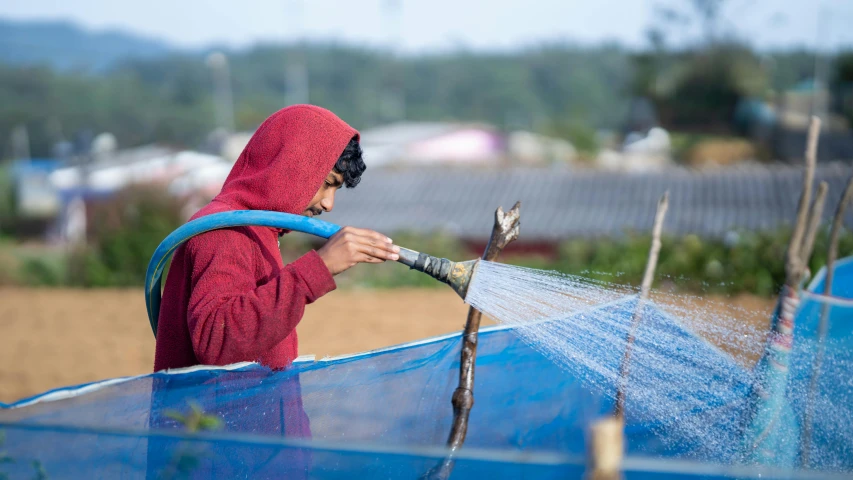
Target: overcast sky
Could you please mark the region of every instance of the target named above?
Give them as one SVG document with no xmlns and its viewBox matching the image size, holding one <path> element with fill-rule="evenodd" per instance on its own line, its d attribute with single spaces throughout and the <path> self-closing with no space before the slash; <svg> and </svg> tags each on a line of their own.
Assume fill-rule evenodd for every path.
<svg viewBox="0 0 853 480">
<path fill-rule="evenodd" d="M 405 51 L 414 52 L 462 48 L 495 50 L 553 41 L 592 43 L 614 40 L 629 46 L 645 46 L 645 31 L 655 18 L 655 6 L 663 4 L 689 6 L 690 0 L 324 0 L 150 0 L 130 2 L 122 0 L 1 0 L 0 17 L 16 19 L 68 19 L 92 30 L 120 29 L 161 39 L 180 47 L 196 48 L 214 44 L 242 47 L 261 41 L 281 42 L 298 38 L 345 41 L 365 45 L 393 44 Z M 724 17 L 727 29 L 760 48 L 804 46 L 834 49 L 853 44 L 853 0 L 727 0 Z M 699 29 L 673 37 L 675 44 L 698 38 Z M 818 36 L 818 24 L 824 26 Z"/>
</svg>

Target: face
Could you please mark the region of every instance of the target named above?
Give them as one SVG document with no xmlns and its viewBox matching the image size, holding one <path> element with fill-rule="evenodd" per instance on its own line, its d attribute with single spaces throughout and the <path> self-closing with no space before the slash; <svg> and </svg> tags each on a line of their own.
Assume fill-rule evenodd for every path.
<svg viewBox="0 0 853 480">
<path fill-rule="evenodd" d="M 326 177 L 323 184 L 314 196 L 308 206 L 303 213 L 304 216 L 313 217 L 318 216 L 323 212 L 329 212 L 333 209 L 335 193 L 343 185 L 343 176 L 339 173 L 332 171 Z"/>
</svg>

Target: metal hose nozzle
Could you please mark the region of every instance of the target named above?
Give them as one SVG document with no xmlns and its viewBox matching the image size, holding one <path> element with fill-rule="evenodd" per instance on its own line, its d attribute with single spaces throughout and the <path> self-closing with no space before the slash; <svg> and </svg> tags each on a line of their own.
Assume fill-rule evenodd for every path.
<svg viewBox="0 0 853 480">
<path fill-rule="evenodd" d="M 473 260 L 461 262 L 456 262 L 443 258 L 436 257 L 401 247 L 398 262 L 408 266 L 412 269 L 425 273 L 438 280 L 449 285 L 464 301 L 471 280 L 479 260 Z"/>
</svg>

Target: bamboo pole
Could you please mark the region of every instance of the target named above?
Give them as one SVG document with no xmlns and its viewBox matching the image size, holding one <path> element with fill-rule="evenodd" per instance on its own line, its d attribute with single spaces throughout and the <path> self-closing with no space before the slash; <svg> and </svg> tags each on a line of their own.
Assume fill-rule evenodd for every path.
<svg viewBox="0 0 853 480">
<path fill-rule="evenodd" d="M 453 456 L 464 443 L 467 433 L 469 416 L 474 403 L 473 392 L 478 336 L 482 312 L 470 306 L 463 335 L 458 386 L 452 395 L 452 401 L 454 416 L 447 444 L 450 450 L 449 455 L 438 465 L 425 474 L 424 478 L 443 480 L 449 478 L 453 468 Z M 495 220 L 487 247 L 482 257 L 483 260 L 494 261 L 508 244 L 517 239 L 520 232 L 520 200 L 506 214 L 500 206 L 495 213 Z"/>
<path fill-rule="evenodd" d="M 786 278 L 778 299 L 764 353 L 755 366 L 755 377 L 749 399 L 750 405 L 747 411 L 747 418 L 742 447 L 745 460 L 754 463 L 763 463 L 779 461 L 772 458 L 778 452 L 760 448 L 775 431 L 784 409 L 790 359 L 793 342 L 794 317 L 799 305 L 799 288 L 804 276 L 811 252 L 806 250 L 808 224 L 819 222 L 819 218 L 809 222 L 809 216 L 820 125 L 820 120 L 813 115 L 810 122 L 805 157 L 805 168 L 803 176 L 803 185 L 799 200 L 796 221 L 786 254 Z"/>
<path fill-rule="evenodd" d="M 812 367 L 808 392 L 804 422 L 802 448 L 802 466 L 808 469 L 811 450 L 811 441 L 815 396 L 825 349 L 825 339 L 829 326 L 829 305 L 825 300 L 822 305 L 818 328 L 818 347 Z M 847 206 L 853 199 L 853 177 L 852 175 L 836 208 L 829 238 L 826 265 L 826 271 L 823 294 L 828 297 L 832 295 L 832 285 L 834 277 L 834 265 L 838 255 L 838 244 L 843 221 Z"/>
<path fill-rule="evenodd" d="M 669 192 L 667 191 L 659 200 L 653 226 L 652 240 L 640 292 L 638 302 L 635 308 L 625 350 L 620 369 L 620 381 L 617 392 L 614 416 L 618 418 L 623 418 L 624 414 L 629 364 L 637 329 L 642 316 L 642 312 L 651 290 L 660 250 L 662 228 L 668 206 Z"/>
</svg>

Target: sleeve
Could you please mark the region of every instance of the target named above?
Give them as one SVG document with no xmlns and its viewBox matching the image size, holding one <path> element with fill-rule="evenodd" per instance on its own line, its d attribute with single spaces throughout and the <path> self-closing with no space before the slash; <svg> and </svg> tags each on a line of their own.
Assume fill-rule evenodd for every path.
<svg viewBox="0 0 853 480">
<path fill-rule="evenodd" d="M 335 281 L 317 252 L 312 250 L 292 263 L 285 266 L 263 284 L 256 284 L 255 273 L 257 243 L 248 237 L 246 232 L 239 229 L 223 229 L 206 233 L 188 241 L 187 249 L 192 265 L 190 298 L 187 313 L 188 326 L 196 358 L 204 364 L 222 365 L 243 361 L 255 361 L 290 334 L 302 318 L 304 307 L 335 288 Z"/>
</svg>

